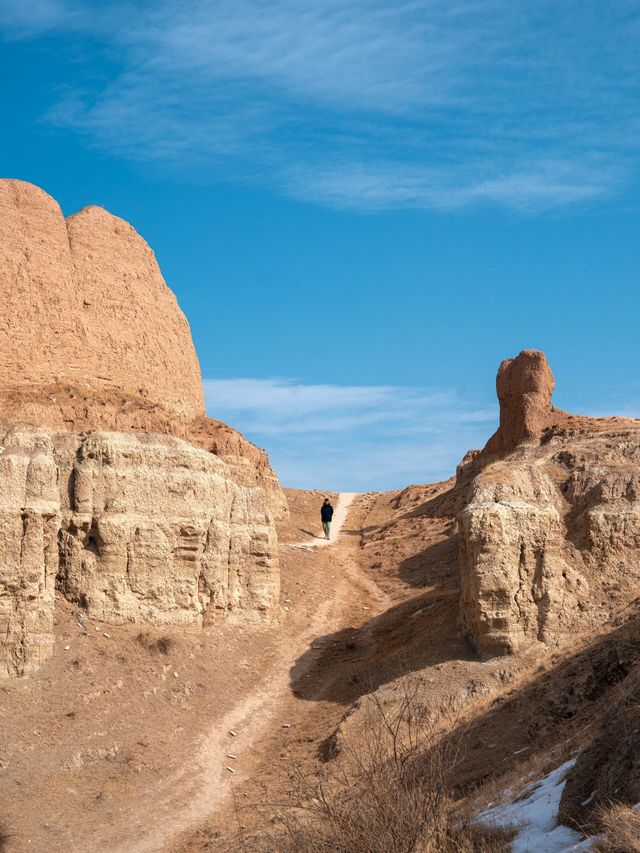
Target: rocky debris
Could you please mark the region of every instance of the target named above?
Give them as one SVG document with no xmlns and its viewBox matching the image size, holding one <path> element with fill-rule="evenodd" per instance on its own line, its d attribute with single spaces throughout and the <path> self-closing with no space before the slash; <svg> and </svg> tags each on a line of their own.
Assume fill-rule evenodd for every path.
<svg viewBox="0 0 640 853">
<path fill-rule="evenodd" d="M 501 409 L 500 428 L 481 453 L 468 454 L 458 472 L 457 491 L 464 496 L 464 505 L 458 516 L 462 622 L 477 649 L 484 655 L 513 653 L 535 642 L 557 644 L 564 638 L 608 617 L 619 601 L 623 607 L 640 585 L 640 421 L 619 418 L 599 419 L 572 416 L 553 408 L 551 401 L 554 379 L 543 353 L 529 350 L 501 364 L 497 383 Z"/>
<path fill-rule="evenodd" d="M 286 500 L 265 453 L 226 425 L 206 418 L 200 370 L 187 321 L 162 277 L 151 249 L 129 224 L 97 207 L 87 207 L 65 221 L 57 202 L 37 187 L 20 181 L 0 180 L 0 451 L 0 675 L 27 675 L 52 653 L 54 587 L 91 616 L 104 622 L 144 621 L 211 625 L 216 614 L 239 618 L 272 613 L 277 601 L 279 581 L 275 519 L 286 515 Z"/>
</svg>

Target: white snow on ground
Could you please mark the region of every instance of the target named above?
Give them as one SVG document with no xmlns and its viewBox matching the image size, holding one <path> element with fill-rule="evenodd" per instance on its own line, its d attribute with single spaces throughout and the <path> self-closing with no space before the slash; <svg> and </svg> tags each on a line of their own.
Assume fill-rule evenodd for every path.
<svg viewBox="0 0 640 853">
<path fill-rule="evenodd" d="M 514 801 L 484 811 L 478 817 L 478 821 L 490 825 L 517 827 L 518 831 L 512 842 L 511 853 L 583 853 L 592 849 L 595 839 L 583 839 L 579 832 L 558 824 L 558 814 L 561 797 L 566 781 L 566 775 L 576 762 L 574 758 L 531 785 Z"/>
</svg>

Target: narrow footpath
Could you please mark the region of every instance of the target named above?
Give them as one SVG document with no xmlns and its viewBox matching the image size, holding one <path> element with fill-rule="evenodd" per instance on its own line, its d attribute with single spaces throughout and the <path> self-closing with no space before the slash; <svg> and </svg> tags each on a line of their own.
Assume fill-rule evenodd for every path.
<svg viewBox="0 0 640 853">
<path fill-rule="evenodd" d="M 156 853 L 163 851 L 185 852 L 203 849 L 199 841 L 226 811 L 234 808 L 233 801 L 244 785 L 257 778 L 262 779 L 271 772 L 273 761 L 269 756 L 279 745 L 273 742 L 291 733 L 299 737 L 306 726 L 322 731 L 336 725 L 342 712 L 336 703 L 322 704 L 322 696 L 340 674 L 330 666 L 325 672 L 319 665 L 327 643 L 322 639 L 369 618 L 388 607 L 388 597 L 358 568 L 360 525 L 357 494 L 341 493 L 335 509 L 331 541 L 320 538 L 280 545 L 283 573 L 283 620 L 278 629 L 278 650 L 259 682 L 233 699 L 233 704 L 223 717 L 211 719 L 208 733 L 193 757 L 171 781 L 163 783 L 148 801 L 148 812 L 123 843 L 104 847 L 113 853 Z M 307 607 L 313 592 L 313 607 L 307 620 L 296 617 L 293 596 L 297 589 Z M 315 587 L 301 581 L 300 561 L 305 561 L 307 576 L 315 581 Z"/>
</svg>

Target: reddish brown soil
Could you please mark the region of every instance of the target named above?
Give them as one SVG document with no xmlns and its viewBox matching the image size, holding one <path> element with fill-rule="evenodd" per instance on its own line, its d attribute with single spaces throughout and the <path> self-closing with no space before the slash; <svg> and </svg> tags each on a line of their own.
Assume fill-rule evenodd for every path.
<svg viewBox="0 0 640 853">
<path fill-rule="evenodd" d="M 391 701 L 401 676 L 417 679 L 422 697 L 436 710 L 455 699 L 454 727 L 464 742 L 464 757 L 453 778 L 463 793 L 498 773 L 521 778 L 533 752 L 537 769 L 589 740 L 616 692 L 622 689 L 636 648 L 633 621 L 585 647 L 481 663 L 458 626 L 454 492 L 445 483 L 356 498 L 341 537 L 327 549 L 307 550 L 282 544 L 282 611 L 279 625 L 219 625 L 205 631 L 144 631 L 147 639 L 167 635 L 174 641 L 167 655 L 152 652 L 137 640 L 140 626 L 79 626 L 73 608 L 61 602 L 55 656 L 33 677 L 3 684 L 0 699 L 3 819 L 12 835 L 7 851 L 188 851 L 237 849 L 238 826 L 255 831 L 274 803 L 286 797 L 293 767 L 313 775 L 331 755 L 335 737 L 359 726 L 358 704 L 375 689 L 383 701 Z M 313 529 L 322 493 L 288 491 L 292 519 L 282 529 L 282 537 L 299 541 L 300 528 Z M 632 607 L 620 623 L 636 616 Z"/>
</svg>

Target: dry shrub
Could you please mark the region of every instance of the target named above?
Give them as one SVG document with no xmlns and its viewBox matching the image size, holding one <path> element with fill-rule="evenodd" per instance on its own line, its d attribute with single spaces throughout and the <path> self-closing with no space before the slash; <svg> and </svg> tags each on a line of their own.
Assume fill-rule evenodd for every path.
<svg viewBox="0 0 640 853">
<path fill-rule="evenodd" d="M 343 742 L 339 759 L 331 763 L 321 779 L 307 777 L 294 770 L 295 785 L 288 802 L 271 812 L 271 821 L 275 828 L 266 834 L 264 828 L 252 838 L 235 839 L 228 850 L 267 851 L 278 853 L 455 853 L 496 853 L 507 850 L 513 831 L 483 826 L 465 818 L 457 807 L 449 788 L 448 779 L 459 758 L 459 748 L 449 739 L 440 739 L 433 734 L 428 715 L 416 700 L 417 688 L 405 687 L 400 703 L 391 710 L 382 705 L 376 694 L 369 696 L 369 717 L 364 728 L 365 736 L 350 736 Z"/>
<path fill-rule="evenodd" d="M 596 849 L 608 853 L 640 853 L 640 814 L 628 806 L 620 804 L 614 804 L 602 812 L 600 817 L 603 829 L 602 838 Z"/>
<path fill-rule="evenodd" d="M 470 794 L 470 798 L 474 811 L 482 811 L 494 805 L 507 797 L 513 801 L 529 788 L 532 783 L 540 779 L 569 759 L 572 754 L 568 744 L 563 743 L 543 750 L 529 752 L 517 761 L 506 771 L 495 770 L 494 774 L 482 780 L 478 788 Z"/>
<path fill-rule="evenodd" d="M 135 637 L 137 642 L 150 653 L 168 655 L 171 650 L 175 645 L 174 639 L 169 636 L 154 637 L 146 632 L 142 632 Z"/>
</svg>

